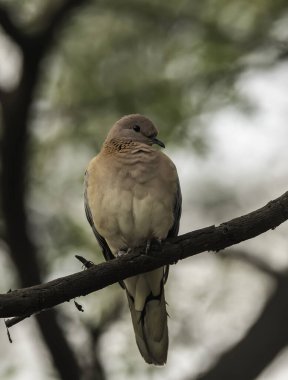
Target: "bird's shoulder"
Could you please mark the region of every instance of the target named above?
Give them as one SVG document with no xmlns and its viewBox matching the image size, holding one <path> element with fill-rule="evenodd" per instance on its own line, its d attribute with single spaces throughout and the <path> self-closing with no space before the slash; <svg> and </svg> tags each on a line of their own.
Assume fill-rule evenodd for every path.
<svg viewBox="0 0 288 380">
<path fill-rule="evenodd" d="M 106 170 L 107 172 L 109 165 L 109 159 L 102 154 L 101 151 L 97 154 L 97 155 L 90 160 L 86 169 L 85 176 L 86 178 L 92 175 L 95 176 L 99 174 L 100 176 L 103 172 L 104 175 Z"/>
<path fill-rule="evenodd" d="M 177 168 L 171 158 L 163 152 L 159 150 L 157 150 L 158 164 L 164 176 L 172 176 L 176 178 L 178 178 Z"/>
</svg>

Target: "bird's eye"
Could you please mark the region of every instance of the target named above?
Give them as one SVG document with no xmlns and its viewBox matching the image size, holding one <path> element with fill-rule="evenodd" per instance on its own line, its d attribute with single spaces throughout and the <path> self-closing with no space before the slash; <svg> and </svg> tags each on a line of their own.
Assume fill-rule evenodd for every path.
<svg viewBox="0 0 288 380">
<path fill-rule="evenodd" d="M 139 132 L 140 132 L 140 126 L 138 125 L 134 125 L 133 128 L 134 131 Z"/>
</svg>

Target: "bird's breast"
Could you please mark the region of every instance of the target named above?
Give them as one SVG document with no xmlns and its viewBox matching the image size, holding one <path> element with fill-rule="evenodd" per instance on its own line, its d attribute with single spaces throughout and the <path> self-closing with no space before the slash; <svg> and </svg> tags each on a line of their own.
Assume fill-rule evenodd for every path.
<svg viewBox="0 0 288 380">
<path fill-rule="evenodd" d="M 90 193 L 94 199 L 98 198 L 94 203 L 98 205 L 98 209 L 93 208 L 92 212 L 95 225 L 100 234 L 105 238 L 108 244 L 114 253 L 123 248 L 132 248 L 140 245 L 152 238 L 165 239 L 173 223 L 173 214 L 174 198 L 173 185 L 170 178 L 164 178 L 159 171 L 157 164 L 150 156 L 148 162 L 138 157 L 134 157 L 133 163 L 123 165 L 119 163 L 117 170 L 106 173 L 105 182 L 105 187 L 101 186 L 107 191 L 99 191 L 91 189 Z"/>
</svg>

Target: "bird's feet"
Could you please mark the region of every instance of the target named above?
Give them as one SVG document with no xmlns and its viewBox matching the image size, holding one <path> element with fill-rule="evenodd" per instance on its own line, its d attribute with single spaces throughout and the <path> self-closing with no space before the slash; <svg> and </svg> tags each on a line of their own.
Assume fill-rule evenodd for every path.
<svg viewBox="0 0 288 380">
<path fill-rule="evenodd" d="M 149 252 L 151 244 L 151 240 L 149 240 L 146 242 L 146 246 L 145 250 L 146 256 Z"/>
<path fill-rule="evenodd" d="M 127 248 L 123 247 L 125 248 L 120 248 L 120 249 L 116 254 L 116 256 L 117 258 L 122 257 L 126 255 L 131 252 L 131 248 Z"/>
<path fill-rule="evenodd" d="M 146 244 L 145 252 L 148 256 L 149 252 L 149 251 L 151 247 L 151 245 L 156 244 L 154 245 L 160 246 L 162 244 L 162 240 L 158 238 L 154 238 L 149 240 L 146 242 Z"/>
</svg>

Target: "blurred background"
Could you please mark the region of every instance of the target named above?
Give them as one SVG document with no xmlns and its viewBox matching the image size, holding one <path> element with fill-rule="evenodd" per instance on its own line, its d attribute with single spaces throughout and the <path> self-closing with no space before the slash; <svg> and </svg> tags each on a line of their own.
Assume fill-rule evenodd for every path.
<svg viewBox="0 0 288 380">
<path fill-rule="evenodd" d="M 208 0 L 198 1 L 122 0 L 75 1 L 0 0 L 0 66 L 2 207 L 0 213 L 0 292 L 46 281 L 82 270 L 74 255 L 79 254 L 96 263 L 104 261 L 85 216 L 83 205 L 83 177 L 87 163 L 99 150 L 109 128 L 124 114 L 141 113 L 152 119 L 160 131 L 159 137 L 166 143 L 166 152 L 177 165 L 183 194 L 183 212 L 180 233 L 220 223 L 258 208 L 287 191 L 288 165 L 288 61 L 288 4 L 286 0 Z M 84 313 L 79 312 L 71 301 L 37 317 L 28 319 L 10 329 L 13 345 L 8 342 L 4 321 L 0 328 L 0 380 L 76 379 L 91 380 L 141 379 L 194 380 L 208 372 L 210 379 L 222 380 L 226 377 L 213 376 L 213 369 L 225 354 L 245 340 L 253 326 L 261 320 L 268 304 L 278 288 L 278 275 L 288 270 L 287 223 L 279 228 L 218 254 L 204 253 L 181 262 L 171 268 L 166 288 L 169 316 L 170 347 L 167 366 L 157 368 L 144 363 L 137 349 L 125 295 L 117 284 L 77 300 L 84 307 Z M 283 380 L 288 378 L 288 337 L 268 356 L 254 377 L 239 376 L 243 380 Z M 256 344 L 265 349 L 269 328 Z"/>
</svg>

